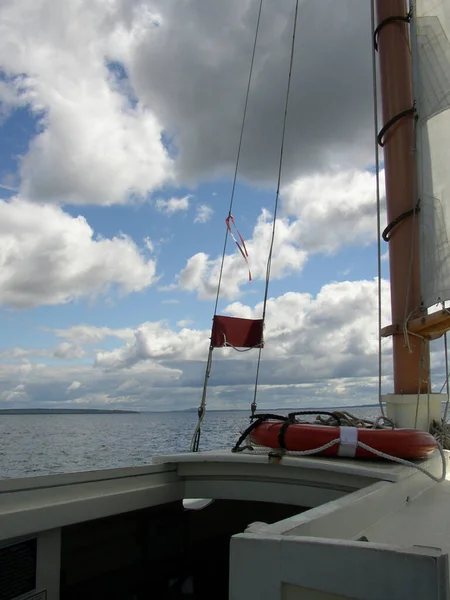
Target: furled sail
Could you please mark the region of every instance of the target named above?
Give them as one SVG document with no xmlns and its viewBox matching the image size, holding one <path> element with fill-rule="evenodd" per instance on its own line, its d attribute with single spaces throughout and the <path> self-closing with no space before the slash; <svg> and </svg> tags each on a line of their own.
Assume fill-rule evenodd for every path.
<svg viewBox="0 0 450 600">
<path fill-rule="evenodd" d="M 418 182 L 420 205 L 420 240 L 421 288 L 423 304 L 428 307 L 450 299 L 450 84 L 450 7 L 448 2 L 433 0 L 417 0 L 414 4 L 414 14 L 412 32 L 413 86 L 418 118 L 416 132 L 416 150 L 418 165 Z"/>
</svg>

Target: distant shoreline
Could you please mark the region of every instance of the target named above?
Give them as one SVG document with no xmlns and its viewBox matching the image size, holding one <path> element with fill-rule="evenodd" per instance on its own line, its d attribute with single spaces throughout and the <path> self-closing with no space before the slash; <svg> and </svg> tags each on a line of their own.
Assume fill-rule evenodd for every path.
<svg viewBox="0 0 450 600">
<path fill-rule="evenodd" d="M 198 409 L 194 407 L 185 409 L 169 410 L 130 410 L 86 409 L 64 408 L 54 408 L 50 409 L 44 408 L 20 408 L 0 409 L 0 416 L 5 415 L 68 415 L 72 414 L 81 415 L 104 414 L 160 414 L 183 413 L 197 413 Z M 256 412 L 263 413 L 278 413 L 304 411 L 342 411 L 365 408 L 367 409 L 380 407 L 378 403 L 372 404 L 362 404 L 337 407 L 295 407 L 261 408 Z M 210 408 L 207 412 L 221 412 L 225 413 L 232 412 L 236 412 L 249 413 L 249 408 L 238 408 L 226 409 Z"/>
<path fill-rule="evenodd" d="M 0 409 L 0 415 L 53 415 L 76 414 L 139 414 L 139 411 L 131 410 L 117 410 L 95 409 L 55 409 L 25 408 L 23 409 Z"/>
<path fill-rule="evenodd" d="M 295 412 L 300 411 L 311 411 L 315 410 L 320 411 L 344 411 L 349 409 L 362 408 L 375 408 L 379 407 L 379 403 L 372 404 L 366 404 L 343 406 L 337 406 L 331 407 L 327 406 L 311 407 L 295 407 L 261 408 L 256 411 L 260 413 L 273 413 L 283 411 Z M 158 413 L 173 412 L 180 413 L 197 412 L 199 408 L 191 407 L 191 408 L 168 411 L 140 411 L 144 413 Z M 207 412 L 249 412 L 248 408 L 217 409 L 216 409 L 210 408 Z"/>
<path fill-rule="evenodd" d="M 197 413 L 198 409 L 194 407 L 175 410 L 161 410 L 157 411 L 147 410 L 138 411 L 138 410 L 91 409 L 59 408 L 18 408 L 0 409 L 0 416 L 17 415 L 65 415 L 122 414 L 159 414 L 182 413 Z M 316 410 L 321 411 L 349 410 L 360 408 L 375 408 L 379 406 L 378 404 L 371 404 L 369 405 L 357 405 L 341 407 L 302 407 L 304 408 L 294 407 L 262 408 L 257 412 L 264 413 L 294 412 L 303 410 L 308 411 Z M 236 412 L 249 413 L 248 408 L 218 409 L 210 408 L 208 412 L 221 412 L 225 413 L 232 412 Z"/>
</svg>

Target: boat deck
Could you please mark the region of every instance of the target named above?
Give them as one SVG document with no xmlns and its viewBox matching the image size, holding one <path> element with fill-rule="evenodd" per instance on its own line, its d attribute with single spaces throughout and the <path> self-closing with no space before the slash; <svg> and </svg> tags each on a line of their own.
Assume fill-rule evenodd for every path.
<svg viewBox="0 0 450 600">
<path fill-rule="evenodd" d="M 447 598 L 447 575 L 450 550 L 450 519 L 446 519 L 450 498 L 450 480 L 437 485 L 416 469 L 382 461 L 285 456 L 280 460 L 269 458 L 267 453 L 215 451 L 155 457 L 150 466 L 0 481 L 0 547 L 36 537 L 38 550 L 36 590 L 47 590 L 48 600 L 59 599 L 60 571 L 65 573 L 65 598 L 89 597 L 80 578 L 94 568 L 104 570 L 102 585 L 114 586 L 108 578 L 109 570 L 121 568 L 131 582 L 137 580 L 123 560 L 133 560 L 133 568 L 145 568 L 145 560 L 162 561 L 161 548 L 181 548 L 186 530 L 196 551 L 187 550 L 184 558 L 168 558 L 166 562 L 184 568 L 187 558 L 201 551 L 202 561 L 213 560 L 219 546 L 224 557 L 220 577 L 227 577 L 228 553 L 230 557 L 230 598 L 330 598 L 324 593 L 337 597 L 376 600 L 380 598 Z M 372 564 L 387 575 L 369 587 L 349 573 L 350 568 L 376 572 Z M 202 511 L 184 511 L 181 500 L 195 498 L 216 500 Z M 442 467 L 440 456 L 436 456 L 420 464 L 435 476 L 440 476 Z M 263 594 L 271 585 L 274 591 L 271 597 Z M 283 584 L 290 585 L 288 597 L 282 590 Z M 245 587 L 257 580 L 258 589 Z M 148 554 L 148 548 L 155 548 L 155 556 Z M 328 576 L 319 575 L 329 568 Z M 247 577 L 254 570 L 255 579 Z M 397 589 L 407 594 L 398 596 Z"/>
<path fill-rule="evenodd" d="M 446 481 L 439 484 L 433 485 L 424 491 L 412 500 L 405 503 L 399 510 L 379 521 L 373 526 L 366 530 L 365 534 L 370 541 L 391 544 L 409 546 L 426 546 L 438 548 L 445 552 L 450 554 L 450 520 L 449 516 L 450 504 L 450 481 Z"/>
</svg>

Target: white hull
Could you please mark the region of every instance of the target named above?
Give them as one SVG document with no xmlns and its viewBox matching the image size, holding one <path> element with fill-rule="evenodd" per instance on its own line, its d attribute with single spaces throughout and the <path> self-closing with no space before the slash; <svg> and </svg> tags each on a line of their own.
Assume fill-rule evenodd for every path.
<svg viewBox="0 0 450 600">
<path fill-rule="evenodd" d="M 78 599 L 202 598 L 316 600 L 347 598 L 370 599 L 406 598 L 410 600 L 450 598 L 448 586 L 448 554 L 450 550 L 450 482 L 436 484 L 416 470 L 388 463 L 336 459 L 284 457 L 280 464 L 269 462 L 267 455 L 232 454 L 228 451 L 156 457 L 151 466 L 0 481 L 0 561 L 9 555 L 4 548 L 25 539 L 38 539 L 35 587 L 19 597 L 53 600 Z M 211 498 L 217 501 L 198 511 L 183 511 L 182 500 L 186 498 Z M 426 463 L 426 468 L 438 476 L 442 465 L 438 455 Z M 225 588 L 229 579 L 229 595 Z"/>
</svg>

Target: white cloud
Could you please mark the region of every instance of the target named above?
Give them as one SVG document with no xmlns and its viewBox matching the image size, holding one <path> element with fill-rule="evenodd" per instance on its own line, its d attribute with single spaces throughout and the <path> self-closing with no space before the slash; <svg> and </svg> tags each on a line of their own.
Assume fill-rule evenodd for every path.
<svg viewBox="0 0 450 600">
<path fill-rule="evenodd" d="M 188 195 L 181 198 L 174 197 L 167 200 L 161 199 L 157 199 L 155 203 L 155 207 L 158 211 L 170 216 L 178 212 L 183 212 L 189 210 L 189 201 L 192 196 Z"/>
<path fill-rule="evenodd" d="M 54 334 L 59 338 L 63 338 L 73 344 L 80 346 L 93 345 L 97 344 L 107 337 L 112 337 L 127 341 L 133 339 L 134 335 L 133 330 L 129 328 L 117 329 L 106 327 L 101 327 L 89 325 L 78 325 L 65 329 L 57 329 L 53 330 Z"/>
<path fill-rule="evenodd" d="M 164 322 L 148 322 L 139 326 L 134 333 L 134 339 L 121 348 L 111 351 L 104 351 L 97 353 L 96 366 L 107 369 L 128 368 L 143 360 L 153 359 L 158 360 L 169 358 L 187 359 L 191 360 L 198 359 L 205 355 L 208 345 L 208 340 L 204 331 L 184 329 L 178 332 L 173 332 Z"/>
<path fill-rule="evenodd" d="M 68 386 L 67 390 L 67 394 L 68 393 L 72 392 L 80 388 L 82 384 L 78 381 L 74 381 Z"/>
<path fill-rule="evenodd" d="M 197 206 L 196 213 L 196 215 L 194 219 L 194 223 L 205 223 L 210 220 L 214 212 L 212 208 L 207 205 L 202 204 L 202 205 Z"/>
<path fill-rule="evenodd" d="M 108 239 L 94 237 L 94 232 L 83 217 L 74 218 L 57 207 L 49 205 L 37 205 L 17 199 L 13 199 L 9 202 L 0 201 L 0 303 L 18 308 L 64 303 L 86 296 L 95 296 L 105 292 L 114 285 L 123 293 L 143 290 L 154 282 L 156 265 L 154 260 L 145 257 L 131 239 L 125 236 Z"/>
<path fill-rule="evenodd" d="M 301 271 L 307 259 L 307 253 L 299 247 L 295 238 L 294 225 L 287 220 L 280 218 L 277 222 L 271 272 L 271 279 L 279 279 L 291 273 Z M 199 253 L 188 259 L 185 267 L 177 276 L 178 286 L 188 291 L 196 291 L 200 299 L 211 298 L 216 294 L 220 270 L 221 256 L 211 260 L 205 253 Z M 249 261 L 252 277 L 256 279 L 265 279 L 268 253 L 272 231 L 272 216 L 264 209 L 256 224 L 251 238 L 245 242 L 249 255 Z M 227 254 L 224 263 L 221 291 L 223 297 L 231 299 L 239 295 L 241 286 L 248 282 L 249 278 L 248 268 L 241 254 L 237 251 L 232 254 Z"/>
<path fill-rule="evenodd" d="M 4 0 L 1 8 L 0 31 L 0 66 L 8 77 L 2 83 L 2 95 L 10 104 L 26 102 L 40 119 L 40 130 L 22 161 L 23 191 L 28 197 L 45 201 L 111 204 L 126 202 L 127 195 L 144 196 L 175 176 L 181 183 L 230 174 L 234 167 L 256 19 L 257 6 L 250 0 L 214 0 L 186 3 L 151 0 L 140 2 L 77 0 L 66 4 L 53 0 Z M 369 5 L 358 0 L 345 0 L 338 5 L 330 0 L 301 2 L 284 167 L 285 184 L 313 170 L 342 169 L 370 164 L 373 153 L 370 38 L 367 34 Z M 292 5 L 266 3 L 263 13 L 239 174 L 249 181 L 274 184 L 278 162 L 284 94 L 287 79 L 293 11 Z M 161 141 L 162 136 L 174 147 L 173 158 L 169 158 Z M 348 35 L 348 25 L 341 14 L 352 14 L 352 35 Z M 14 76 L 20 76 L 20 95 Z"/>
<path fill-rule="evenodd" d="M 282 196 L 282 213 L 296 218 L 295 235 L 302 248 L 312 252 L 332 252 L 347 244 L 367 244 L 376 240 L 376 178 L 372 172 L 353 170 L 323 174 L 318 173 L 298 179 L 284 189 Z M 380 178 L 380 186 L 384 196 L 384 170 Z M 382 221 L 385 217 L 383 212 Z"/>
<path fill-rule="evenodd" d="M 163 126 L 152 111 L 135 97 L 125 78 L 108 68 L 108 62 L 120 60 L 132 42 L 131 38 L 119 43 L 120 33 L 124 28 L 119 2 L 104 3 L 81 0 L 64 4 L 49 0 L 37 0 L 31 6 L 27 0 L 2 2 L 0 25 L 0 66 L 10 77 L 21 74 L 21 104 L 28 104 L 35 115 L 39 117 L 41 130 L 31 142 L 28 152 L 21 160 L 22 194 L 29 198 L 42 201 L 101 204 L 107 205 L 124 203 L 130 194 L 141 198 L 170 178 L 172 167 L 161 140 Z M 9 104 L 17 99 L 17 78 L 2 84 L 2 98 L 9 94 Z M 140 24 L 146 27 L 141 17 Z M 145 32 L 150 33 L 150 25 Z"/>
<path fill-rule="evenodd" d="M 32 348 L 13 347 L 15 348 L 9 348 L 5 350 L 0 351 L 0 359 L 7 360 L 26 360 L 30 357 L 48 356 L 49 352 L 47 350 Z"/>
<path fill-rule="evenodd" d="M 173 136 L 177 151 L 175 168 L 182 181 L 219 177 L 234 170 L 258 6 L 253 0 L 203 0 L 185 3 L 153 0 L 146 5 L 161 15 L 162 26 L 134 40 L 127 67 L 136 94 L 151 107 Z M 371 49 L 369 4 L 360 0 L 343 0 L 338 4 L 330 0 L 304 0 L 300 7 L 283 171 L 285 183 L 314 170 L 366 167 L 373 158 Z M 240 164 L 240 174 L 248 180 L 275 185 L 293 22 L 293 3 L 267 3 L 263 7 L 262 18 Z M 129 31 L 136 25 L 136 13 L 131 5 L 126 11 Z M 348 33 L 348 24 L 342 15 L 352 14 L 352 34 Z"/>
<path fill-rule="evenodd" d="M 136 408 L 149 409 L 149 391 L 153 385 L 159 390 L 157 396 L 153 396 L 152 405 L 157 407 L 167 394 L 166 406 L 169 406 L 169 398 L 178 395 L 178 391 L 172 387 L 177 385 L 182 371 L 155 364 L 138 365 L 124 375 L 124 371 L 106 372 L 85 364 L 68 366 L 36 364 L 0 364 L 0 404 L 4 407 L 22 406 L 61 407 L 67 406 L 108 408 L 108 406 L 128 408 L 136 403 Z M 164 408 L 164 399 L 160 408 Z"/>
<path fill-rule="evenodd" d="M 290 292 L 268 301 L 263 358 L 264 363 L 263 384 L 269 385 L 313 383 L 318 381 L 356 377 L 372 377 L 376 376 L 378 347 L 377 324 L 377 281 L 348 281 L 325 285 L 316 297 L 306 294 Z M 191 381 L 190 367 L 196 360 L 200 363 L 205 360 L 210 332 L 184 328 L 176 333 L 163 323 L 143 323 L 135 332 L 134 339 L 120 349 L 97 353 L 96 366 L 110 370 L 129 368 L 143 361 L 164 361 L 164 365 L 175 365 L 184 372 L 179 382 Z M 254 373 L 248 366 L 248 361 L 254 361 L 255 353 L 237 354 L 231 350 L 215 350 L 215 359 L 219 364 L 213 368 L 218 372 L 216 385 L 223 385 L 227 380 L 231 385 L 250 384 Z M 225 308 L 225 313 L 244 318 L 261 318 L 262 303 L 252 307 L 236 302 Z M 389 323 L 389 291 L 387 282 L 383 282 L 383 323 Z M 221 365 L 221 358 L 233 362 L 233 367 Z M 389 349 L 389 342 L 385 342 L 385 348 Z M 196 385 L 200 385 L 200 376 Z M 230 381 L 230 371 L 233 375 Z"/>
<path fill-rule="evenodd" d="M 24 102 L 23 96 L 22 77 L 18 76 L 19 77 L 4 77 L 0 78 L 0 124 L 9 116 L 13 110 L 21 106 L 23 106 Z M 0 77 L 4 74 L 0 72 Z M 5 190 L 9 188 L 5 186 Z M 1 61 L 0 63 L 0 70 L 1 68 Z"/>
<path fill-rule="evenodd" d="M 190 319 L 183 319 L 176 322 L 177 327 L 184 328 L 188 327 L 193 324 L 193 321 Z"/>
<path fill-rule="evenodd" d="M 376 214 L 375 175 L 367 171 L 352 170 L 338 173 L 316 174 L 298 179 L 283 189 L 281 197 L 281 209 L 277 220 L 275 241 L 271 272 L 271 279 L 282 278 L 301 271 L 307 260 L 309 252 L 335 252 L 345 245 L 352 244 L 366 245 L 376 239 Z M 220 270 L 221 257 L 213 258 L 201 251 L 189 258 L 184 268 L 177 276 L 178 286 L 187 291 L 196 291 L 200 299 L 211 298 L 216 294 Z M 267 259 L 273 222 L 269 212 L 263 209 L 250 239 L 246 241 L 251 272 L 254 279 L 265 279 Z M 221 291 L 224 297 L 231 299 L 238 297 L 243 285 L 248 284 L 248 269 L 241 255 L 232 245 L 227 248 L 233 250 L 234 254 L 227 254 L 225 258 Z M 381 176 L 381 189 L 384 190 L 384 172 Z"/>
<path fill-rule="evenodd" d="M 343 405 L 377 401 L 377 285 L 375 281 L 355 281 L 330 284 L 323 287 L 316 296 L 291 292 L 268 301 L 259 397 L 260 407 Z M 67 405 L 131 407 L 143 409 L 166 409 L 185 408 L 197 405 L 201 395 L 210 330 L 172 329 L 164 322 L 144 323 L 133 332 L 133 336 L 113 350 L 103 350 L 96 353 L 95 368 L 88 364 L 67 365 L 34 364 L 21 356 L 0 365 L 0 400 L 4 406 L 21 405 L 61 406 L 66 398 Z M 214 354 L 208 399 L 209 407 L 246 407 L 252 399 L 257 352 L 239 353 L 230 350 L 216 349 Z M 250 307 L 237 302 L 227 306 L 226 313 L 249 318 L 261 316 L 261 304 Z M 383 342 L 383 384 L 385 391 L 391 391 L 391 348 L 389 339 Z M 389 322 L 389 285 L 383 281 L 383 325 Z M 86 344 L 93 340 L 85 335 Z M 442 383 L 442 372 L 436 382 Z M 80 384 L 74 390 L 73 381 Z"/>
<path fill-rule="evenodd" d="M 70 360 L 81 358 L 85 355 L 84 351 L 79 345 L 66 342 L 62 342 L 54 349 L 53 354 L 54 357 L 59 359 Z"/>
</svg>

